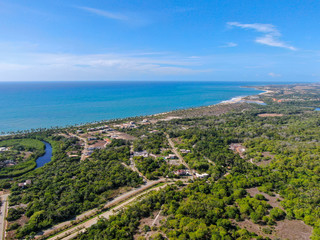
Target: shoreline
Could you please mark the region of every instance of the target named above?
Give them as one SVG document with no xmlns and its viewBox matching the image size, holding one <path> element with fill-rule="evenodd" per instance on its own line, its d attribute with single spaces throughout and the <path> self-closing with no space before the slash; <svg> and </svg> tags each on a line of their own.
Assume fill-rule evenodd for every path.
<svg viewBox="0 0 320 240">
<path fill-rule="evenodd" d="M 105 120 L 100 120 L 91 122 L 75 124 L 70 126 L 53 126 L 45 128 L 40 128 L 40 130 L 33 132 L 45 131 L 54 129 L 56 130 L 60 130 L 72 127 L 77 127 L 89 125 L 102 123 L 106 123 L 112 121 L 116 121 L 134 118 L 140 118 L 155 117 L 164 115 L 176 112 L 177 111 L 181 111 L 195 109 L 202 108 L 211 107 L 219 105 L 225 105 L 239 103 L 244 100 L 244 98 L 251 96 L 257 96 L 271 92 L 273 92 L 269 90 L 265 90 L 257 89 L 258 85 L 257 87 L 251 87 L 259 91 L 264 91 L 262 92 L 257 94 L 242 96 L 237 96 L 230 99 L 221 101 L 215 104 L 199 106 L 195 107 L 190 107 L 182 109 L 178 109 L 170 111 L 157 113 L 153 114 L 138 116 L 132 116 L 121 118 L 117 118 Z M 0 134 L 0 138 L 3 137 L 28 134 L 32 133 L 31 129 L 26 129 L 28 130 L 23 130 L 13 131 L 13 133 L 10 133 Z M 18 132 L 20 131 L 21 133 Z"/>
</svg>

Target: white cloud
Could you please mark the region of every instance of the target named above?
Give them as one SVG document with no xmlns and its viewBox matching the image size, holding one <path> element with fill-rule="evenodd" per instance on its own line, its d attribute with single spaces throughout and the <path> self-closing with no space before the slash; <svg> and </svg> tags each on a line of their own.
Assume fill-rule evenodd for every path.
<svg viewBox="0 0 320 240">
<path fill-rule="evenodd" d="M 272 77 L 280 77 L 283 75 L 271 72 L 267 74 Z"/>
<path fill-rule="evenodd" d="M 78 7 L 78 8 L 94 14 L 105 17 L 110 19 L 119 20 L 125 21 L 128 20 L 128 17 L 120 13 L 110 12 L 111 11 L 102 10 L 94 8 L 86 7 Z"/>
<path fill-rule="evenodd" d="M 220 47 L 225 48 L 235 47 L 239 45 L 238 44 L 233 42 L 229 42 L 224 45 L 220 46 Z"/>
<path fill-rule="evenodd" d="M 296 48 L 280 40 L 281 34 L 275 26 L 271 24 L 262 24 L 258 23 L 250 24 L 244 24 L 237 22 L 227 22 L 228 26 L 241 27 L 239 28 L 248 29 L 252 29 L 258 32 L 263 33 L 264 33 L 264 35 L 255 39 L 255 42 L 266 45 L 275 47 L 279 47 L 288 49 L 292 50 L 296 50 Z"/>
<path fill-rule="evenodd" d="M 93 14 L 99 16 L 109 19 L 119 21 L 135 27 L 140 27 L 148 25 L 152 23 L 152 17 L 148 16 L 143 12 L 134 12 L 130 11 L 122 12 L 110 11 L 102 9 L 93 8 L 84 6 L 77 6 L 75 7 L 82 10 Z"/>
<path fill-rule="evenodd" d="M 149 79 L 161 76 L 183 76 L 209 72 L 213 70 L 209 69 L 204 69 L 199 59 L 177 56 L 164 53 L 162 54 L 158 53 L 149 55 L 149 53 L 141 52 L 143 53 L 125 54 L 89 54 L 85 55 L 67 54 L 24 53 L 19 55 L 19 61 L 10 62 L 0 58 L 0 75 L 7 80 L 18 80 L 22 81 L 31 80 L 37 81 L 38 80 L 112 80 Z"/>
</svg>

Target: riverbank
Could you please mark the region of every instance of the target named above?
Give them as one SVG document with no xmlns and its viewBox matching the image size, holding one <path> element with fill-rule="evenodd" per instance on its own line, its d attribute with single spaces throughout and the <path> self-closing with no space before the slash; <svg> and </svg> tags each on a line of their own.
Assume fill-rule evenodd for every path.
<svg viewBox="0 0 320 240">
<path fill-rule="evenodd" d="M 8 158 L 14 156 L 13 160 L 19 158 L 22 154 L 26 158 L 22 161 L 5 160 L 12 162 L 9 166 L 4 167 L 0 169 L 0 177 L 1 179 L 21 176 L 26 173 L 36 169 L 51 161 L 52 153 L 52 149 L 51 145 L 47 142 L 29 138 L 24 138 L 20 139 L 16 139 L 10 139 L 1 141 L 1 144 L 6 144 L 4 145 L 9 146 L 14 149 L 8 151 L 17 152 L 15 155 L 8 155 Z M 25 149 L 20 151 L 15 149 Z M 24 150 L 29 149 L 29 151 Z M 32 152 L 30 149 L 33 149 Z"/>
</svg>

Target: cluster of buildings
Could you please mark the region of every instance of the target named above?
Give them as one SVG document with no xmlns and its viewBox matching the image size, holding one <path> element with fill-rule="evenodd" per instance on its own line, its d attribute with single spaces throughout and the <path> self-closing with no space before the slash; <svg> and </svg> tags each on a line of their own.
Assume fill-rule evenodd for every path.
<svg viewBox="0 0 320 240">
<path fill-rule="evenodd" d="M 190 176 L 191 174 L 189 170 L 184 169 L 180 169 L 178 170 L 173 172 L 175 175 L 180 176 Z"/>
<path fill-rule="evenodd" d="M 5 160 L 0 162 L 0 167 L 12 166 L 16 165 L 16 162 L 12 160 Z"/>
<path fill-rule="evenodd" d="M 102 130 L 109 129 L 109 126 L 107 125 L 103 126 L 101 126 L 93 128 L 88 128 L 87 131 L 89 132 Z"/>
<path fill-rule="evenodd" d="M 141 122 L 141 124 L 146 125 L 146 124 L 150 124 L 150 121 L 147 119 L 143 119 Z"/>
<path fill-rule="evenodd" d="M 148 152 L 146 151 L 141 151 L 139 152 L 134 152 L 133 155 L 135 157 L 145 157 L 145 158 L 149 156 Z"/>
<path fill-rule="evenodd" d="M 9 150 L 9 148 L 7 147 L 0 147 L 0 152 L 4 152 Z"/>
<path fill-rule="evenodd" d="M 22 183 L 18 183 L 18 186 L 24 188 L 24 187 L 32 184 L 32 181 L 30 180 L 26 180 L 26 181 Z"/>
<path fill-rule="evenodd" d="M 204 173 L 200 174 L 198 173 L 193 174 L 196 176 L 194 177 L 201 179 L 209 177 L 209 174 L 208 173 Z"/>
<path fill-rule="evenodd" d="M 156 130 L 150 130 L 149 133 L 158 133 L 160 131 Z"/>
<path fill-rule="evenodd" d="M 91 141 L 99 139 L 96 137 L 88 137 L 88 141 Z"/>
<path fill-rule="evenodd" d="M 176 159 L 177 159 L 177 156 L 174 154 L 169 154 L 169 155 L 164 157 L 165 160 Z"/>
<path fill-rule="evenodd" d="M 131 121 L 128 123 L 124 123 L 117 125 L 114 126 L 117 127 L 121 129 L 127 129 L 134 128 L 138 128 L 138 127 L 135 122 Z"/>
<path fill-rule="evenodd" d="M 191 173 L 189 170 L 185 169 L 180 169 L 178 170 L 173 172 L 175 175 L 180 176 L 189 176 L 194 175 L 195 178 L 203 179 L 209 177 L 209 174 L 208 173 L 204 173 L 200 174 L 198 173 L 194 170 L 193 169 Z"/>
<path fill-rule="evenodd" d="M 190 153 L 191 153 L 191 150 L 181 149 L 180 148 L 180 152 L 185 154 Z"/>
<path fill-rule="evenodd" d="M 246 148 L 240 144 L 238 143 L 232 143 L 230 146 L 230 150 L 231 150 L 236 153 L 238 153 L 242 158 L 244 155 L 245 150 L 246 152 Z"/>
</svg>

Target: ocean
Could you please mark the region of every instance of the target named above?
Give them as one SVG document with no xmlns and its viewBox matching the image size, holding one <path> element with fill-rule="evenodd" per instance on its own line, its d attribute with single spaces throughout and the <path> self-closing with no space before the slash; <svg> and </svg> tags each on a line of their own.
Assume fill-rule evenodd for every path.
<svg viewBox="0 0 320 240">
<path fill-rule="evenodd" d="M 264 83 L 222 82 L 91 82 L 0 82 L 0 133 L 4 134 L 9 132 L 23 130 L 80 124 L 90 122 L 135 116 L 148 115 L 180 109 L 216 104 L 229 99 L 240 96 L 244 96 L 257 94 L 262 92 L 251 88 L 242 88 L 242 86 L 262 85 Z"/>
</svg>

